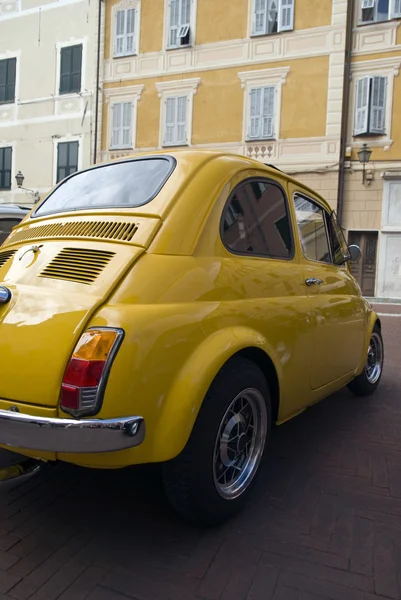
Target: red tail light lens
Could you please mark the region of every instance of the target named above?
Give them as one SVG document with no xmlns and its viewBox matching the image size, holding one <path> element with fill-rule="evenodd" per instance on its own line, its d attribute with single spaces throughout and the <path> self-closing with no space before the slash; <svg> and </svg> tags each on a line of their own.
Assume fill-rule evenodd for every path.
<svg viewBox="0 0 401 600">
<path fill-rule="evenodd" d="M 121 329 L 97 328 L 88 330 L 82 335 L 66 368 L 61 386 L 60 405 L 63 411 L 75 416 L 92 415 L 97 413 L 100 409 L 105 386 L 111 365 L 123 338 L 124 333 Z"/>
</svg>

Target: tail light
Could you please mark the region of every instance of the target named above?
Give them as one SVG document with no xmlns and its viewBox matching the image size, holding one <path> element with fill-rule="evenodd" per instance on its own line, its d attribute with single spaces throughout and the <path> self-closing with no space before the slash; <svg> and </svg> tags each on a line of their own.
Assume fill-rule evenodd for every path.
<svg viewBox="0 0 401 600">
<path fill-rule="evenodd" d="M 63 411 L 74 416 L 93 415 L 100 411 L 105 388 L 112 363 L 124 336 L 123 330 L 108 328 L 94 328 L 86 331 L 79 340 L 66 368 L 61 387 L 60 406 Z"/>
</svg>

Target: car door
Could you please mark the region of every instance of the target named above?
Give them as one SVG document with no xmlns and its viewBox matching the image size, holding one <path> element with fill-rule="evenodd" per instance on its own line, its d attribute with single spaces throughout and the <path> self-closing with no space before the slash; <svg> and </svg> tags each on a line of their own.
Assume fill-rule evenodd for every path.
<svg viewBox="0 0 401 600">
<path fill-rule="evenodd" d="M 309 301 L 303 281 L 303 272 L 299 262 L 299 251 L 294 239 L 294 221 L 288 203 L 285 180 L 274 180 L 263 175 L 244 180 L 235 186 L 222 212 L 221 237 L 226 251 L 219 272 L 218 287 L 225 288 L 224 296 L 233 299 L 227 304 L 223 301 L 215 312 L 220 328 L 226 317 L 225 311 L 235 312 L 237 324 L 261 333 L 274 357 L 280 380 L 280 422 L 310 404 L 311 394 L 308 369 L 309 365 L 310 325 Z"/>
<path fill-rule="evenodd" d="M 312 390 L 316 390 L 353 372 L 360 362 L 364 340 L 365 322 L 365 305 L 357 286 L 344 261 L 344 253 L 336 230 L 334 218 L 317 200 L 308 196 L 300 190 L 296 190 L 293 196 L 299 237 L 303 255 L 301 259 L 304 277 L 304 282 L 311 305 L 312 346 L 310 372 L 310 381 Z"/>
</svg>

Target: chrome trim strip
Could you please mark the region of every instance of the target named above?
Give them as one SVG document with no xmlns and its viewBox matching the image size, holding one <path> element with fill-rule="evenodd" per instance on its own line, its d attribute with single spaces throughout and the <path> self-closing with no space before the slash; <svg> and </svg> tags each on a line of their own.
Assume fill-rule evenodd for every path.
<svg viewBox="0 0 401 600">
<path fill-rule="evenodd" d="M 97 419 L 86 419 L 78 420 L 72 419 L 39 417 L 0 409 L 0 444 L 12 447 L 61 453 L 97 453 L 118 451 L 134 447 L 142 443 L 145 438 L 145 423 L 143 418 L 139 416 L 125 417 L 105 420 Z"/>
</svg>

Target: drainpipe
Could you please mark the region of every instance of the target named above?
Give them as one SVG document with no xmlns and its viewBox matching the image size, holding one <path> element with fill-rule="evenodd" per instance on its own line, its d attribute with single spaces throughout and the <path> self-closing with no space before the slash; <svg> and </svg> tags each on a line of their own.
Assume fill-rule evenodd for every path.
<svg viewBox="0 0 401 600">
<path fill-rule="evenodd" d="M 102 4 L 102 0 L 99 0 L 98 21 L 98 28 L 97 51 L 96 81 L 95 109 L 95 120 L 94 141 L 93 160 L 93 164 L 96 164 L 97 160 L 97 149 L 98 127 L 99 103 L 99 92 L 100 70 L 100 62 L 101 40 L 101 32 Z"/>
<path fill-rule="evenodd" d="M 347 137 L 349 110 L 349 103 L 351 79 L 351 61 L 353 34 L 354 6 L 354 0 L 348 0 L 347 11 L 345 50 L 344 79 L 343 86 L 342 120 L 341 125 L 340 152 L 338 187 L 337 208 L 337 215 L 339 223 L 342 224 L 343 197 L 344 193 L 345 163 L 346 155 Z"/>
</svg>

